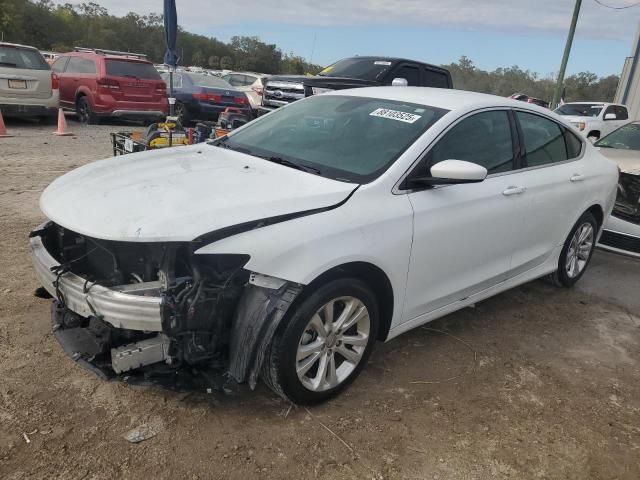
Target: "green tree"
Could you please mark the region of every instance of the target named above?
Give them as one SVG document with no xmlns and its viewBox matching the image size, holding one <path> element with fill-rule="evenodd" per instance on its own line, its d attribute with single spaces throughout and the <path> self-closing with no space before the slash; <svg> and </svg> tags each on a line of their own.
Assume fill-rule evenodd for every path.
<svg viewBox="0 0 640 480">
<path fill-rule="evenodd" d="M 198 51 L 194 52 L 194 53 L 191 58 L 191 64 L 196 66 L 200 66 L 200 67 L 204 66 L 205 60 L 205 58 L 202 52 L 198 50 Z"/>
<path fill-rule="evenodd" d="M 208 62 L 208 66 L 213 69 L 219 69 L 220 67 L 220 57 L 216 56 L 217 55 L 213 55 L 209 57 Z"/>
<path fill-rule="evenodd" d="M 225 56 L 221 58 L 220 65 L 221 69 L 226 70 L 233 69 L 234 64 L 233 59 L 233 58 L 229 56 Z"/>
</svg>

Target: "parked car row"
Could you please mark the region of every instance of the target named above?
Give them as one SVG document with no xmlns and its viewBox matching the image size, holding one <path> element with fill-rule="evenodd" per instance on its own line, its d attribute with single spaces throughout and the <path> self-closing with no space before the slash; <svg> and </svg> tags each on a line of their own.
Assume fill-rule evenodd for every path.
<svg viewBox="0 0 640 480">
<path fill-rule="evenodd" d="M 44 52 L 52 62 L 50 66 L 43 53 L 33 47 L 0 42 L 0 109 L 5 116 L 22 116 L 37 117 L 54 122 L 59 107 L 75 113 L 79 121 L 86 124 L 94 124 L 106 117 L 124 118 L 154 122 L 165 118 L 168 113 L 168 73 L 160 74 L 153 64 L 144 55 L 100 49 L 77 48 L 71 52 L 56 54 Z M 175 74 L 174 82 L 177 114 L 185 124 L 193 120 L 215 120 L 225 108 L 232 107 L 251 116 L 252 105 L 257 105 L 261 94 L 259 74 L 236 74 L 228 77 L 238 86 L 234 87 L 222 78 L 203 72 L 180 71 Z"/>
</svg>

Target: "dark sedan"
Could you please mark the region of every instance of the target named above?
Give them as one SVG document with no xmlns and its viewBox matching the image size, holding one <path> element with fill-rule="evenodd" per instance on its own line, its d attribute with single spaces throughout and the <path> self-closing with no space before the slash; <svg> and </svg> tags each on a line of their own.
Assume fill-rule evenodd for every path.
<svg viewBox="0 0 640 480">
<path fill-rule="evenodd" d="M 218 77 L 191 72 L 175 72 L 174 77 L 174 97 L 176 98 L 175 113 L 180 119 L 183 126 L 194 120 L 207 121 L 215 121 L 221 112 L 230 107 L 236 108 L 241 110 L 250 116 L 251 110 L 249 102 L 244 92 L 236 90 L 226 81 Z M 163 73 L 162 77 L 169 86 L 169 73 Z"/>
</svg>

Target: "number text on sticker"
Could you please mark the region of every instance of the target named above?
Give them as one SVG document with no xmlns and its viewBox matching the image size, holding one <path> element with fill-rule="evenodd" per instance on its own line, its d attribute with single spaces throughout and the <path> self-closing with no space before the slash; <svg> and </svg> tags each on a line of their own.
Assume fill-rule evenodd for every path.
<svg viewBox="0 0 640 480">
<path fill-rule="evenodd" d="M 421 116 L 405 112 L 383 108 L 379 108 L 369 114 L 372 116 L 391 119 L 407 123 L 413 123 L 422 117 Z"/>
</svg>

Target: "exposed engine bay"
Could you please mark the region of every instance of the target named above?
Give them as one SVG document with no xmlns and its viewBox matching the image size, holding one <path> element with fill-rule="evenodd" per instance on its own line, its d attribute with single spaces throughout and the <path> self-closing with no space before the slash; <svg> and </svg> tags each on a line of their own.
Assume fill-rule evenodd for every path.
<svg viewBox="0 0 640 480">
<path fill-rule="evenodd" d="M 249 260 L 249 255 L 198 255 L 194 252 L 203 245 L 196 242 L 173 242 L 159 243 L 106 241 L 79 234 L 50 222 L 30 234 L 39 238 L 46 251 L 59 264 L 50 268 L 55 276 L 52 288 L 48 289 L 55 298 L 52 310 L 54 332 L 67 352 L 78 361 L 106 377 L 111 377 L 143 367 L 171 377 L 179 370 L 210 369 L 222 370 L 238 382 L 248 381 L 253 388 L 266 349 L 280 321 L 301 290 L 301 285 L 253 273 L 243 268 Z M 128 295 L 158 300 L 160 321 L 155 331 L 126 328 L 126 321 L 119 325 L 102 316 L 100 309 L 92 298 L 92 290 L 103 289 Z M 68 307 L 64 283 L 67 274 L 83 278 L 82 297 L 92 314 L 84 316 Z"/>
<path fill-rule="evenodd" d="M 635 224 L 640 225 L 640 173 L 636 174 L 621 172 L 619 180 L 618 193 L 612 215 Z"/>
</svg>

